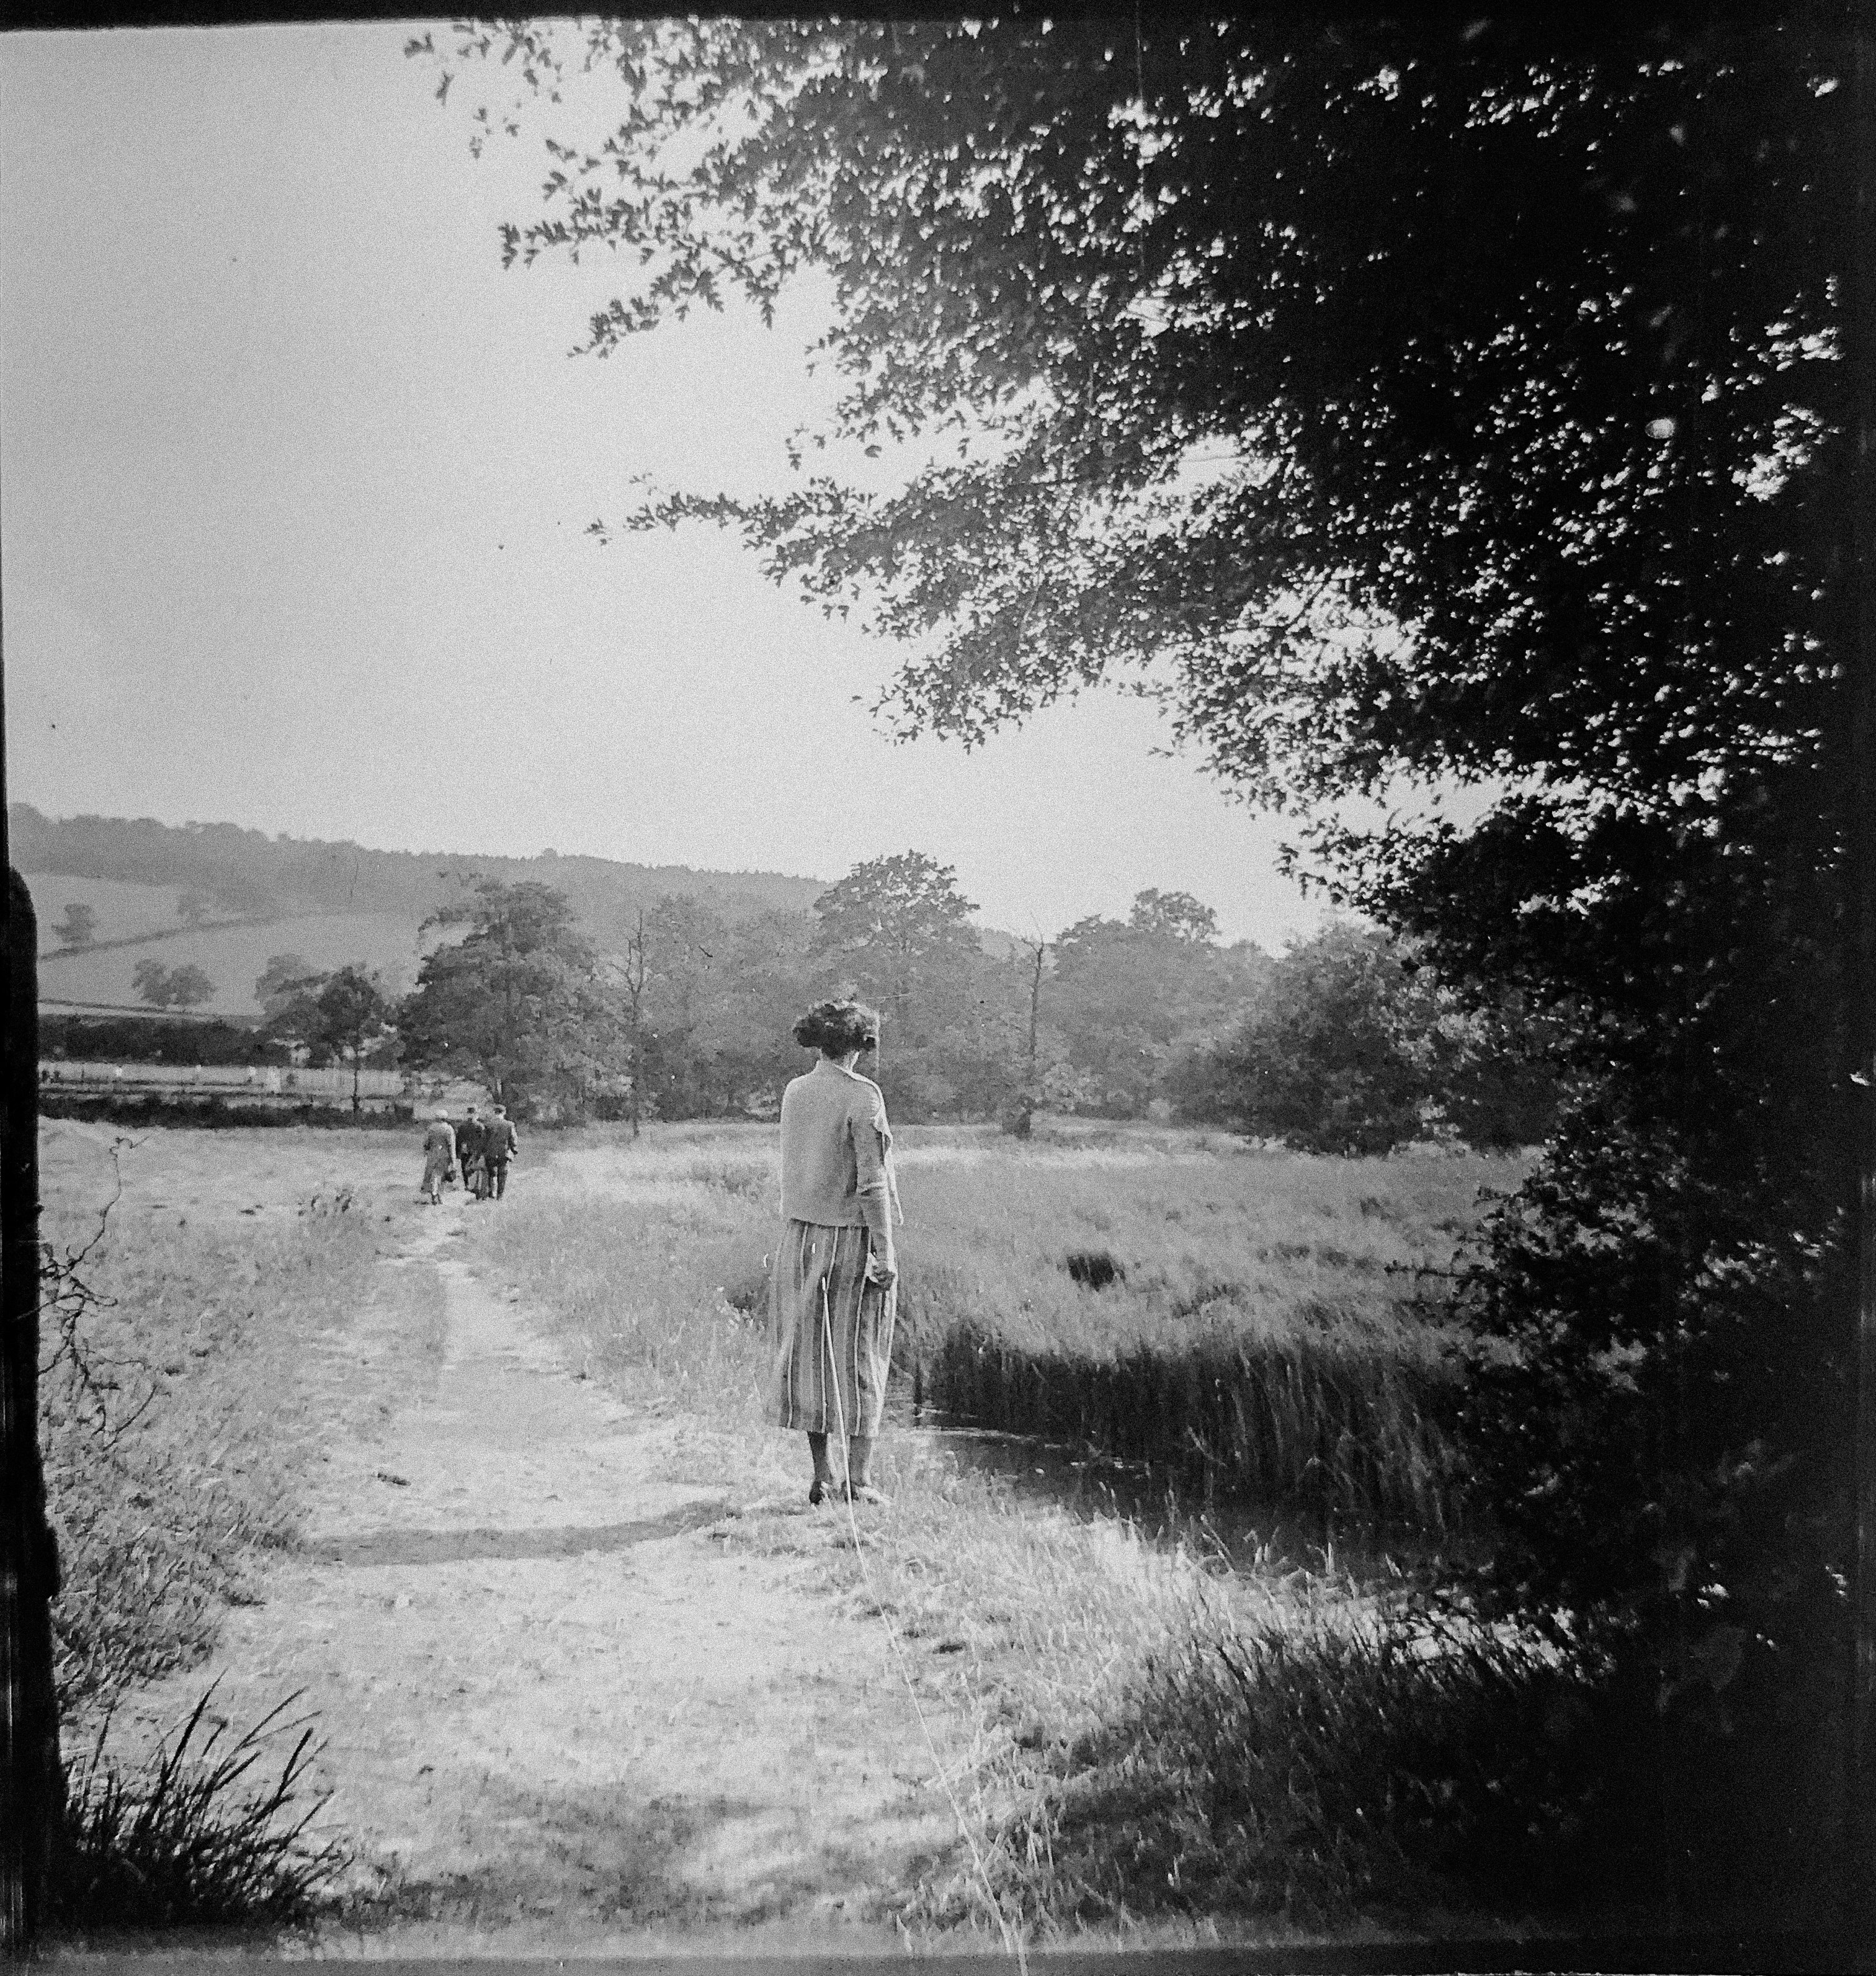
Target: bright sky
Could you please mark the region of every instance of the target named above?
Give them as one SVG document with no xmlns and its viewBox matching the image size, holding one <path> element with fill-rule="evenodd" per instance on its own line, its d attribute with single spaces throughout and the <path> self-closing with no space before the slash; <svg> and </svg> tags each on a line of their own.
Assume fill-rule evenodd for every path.
<svg viewBox="0 0 1876 1976">
<path fill-rule="evenodd" d="M 1282 826 L 1236 805 L 1190 762 L 1155 756 L 1169 738 L 1152 709 L 1114 693 L 1052 711 L 973 754 L 936 740 L 892 746 L 864 709 L 894 667 L 894 652 L 768 585 L 738 542 L 700 528 L 597 547 L 582 529 L 632 506 L 634 476 L 705 491 L 785 486 L 784 438 L 826 402 L 803 357 L 818 321 L 806 294 L 770 332 L 744 315 L 672 325 L 604 364 L 565 354 L 623 271 L 602 264 L 502 271 L 495 228 L 538 203 L 541 128 L 471 159 L 461 104 L 433 101 L 434 70 L 402 56 L 406 29 L 375 24 L 55 35 L 0 38 L 0 529 L 10 795 L 45 810 L 209 820 L 388 848 L 525 855 L 546 847 L 634 861 L 837 877 L 861 859 L 917 847 L 951 864 L 987 924 L 1052 932 L 1089 911 L 1120 914 L 1143 887 L 1190 890 L 1216 909 L 1225 934 L 1276 946 L 1318 917 L 1274 865 Z"/>
</svg>

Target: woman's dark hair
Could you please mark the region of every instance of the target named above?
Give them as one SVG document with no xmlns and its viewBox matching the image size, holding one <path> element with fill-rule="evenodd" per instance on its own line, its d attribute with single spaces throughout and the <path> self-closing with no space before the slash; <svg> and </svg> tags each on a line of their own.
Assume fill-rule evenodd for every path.
<svg viewBox="0 0 1876 1976">
<path fill-rule="evenodd" d="M 851 1051 L 867 1049 L 877 1046 L 880 1020 L 877 1011 L 854 1000 L 830 1000 L 815 1006 L 795 1023 L 793 1031 L 794 1039 L 803 1046 L 818 1049 L 830 1057 L 840 1057 Z"/>
</svg>

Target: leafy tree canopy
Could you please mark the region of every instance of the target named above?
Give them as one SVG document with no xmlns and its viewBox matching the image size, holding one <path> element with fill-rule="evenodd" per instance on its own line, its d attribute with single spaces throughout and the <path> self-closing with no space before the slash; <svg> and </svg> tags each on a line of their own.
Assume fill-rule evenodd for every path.
<svg viewBox="0 0 1876 1976">
<path fill-rule="evenodd" d="M 350 1064 L 353 1072 L 352 1099 L 354 1112 L 360 1109 L 360 1083 L 366 1057 L 394 1050 L 397 1039 L 390 1005 L 378 976 L 357 963 L 350 963 L 327 976 L 311 1000 L 310 1040 L 316 1052 L 327 1061 Z"/>
<path fill-rule="evenodd" d="M 387 1039 L 391 1029 L 391 1009 L 378 976 L 359 964 L 351 963 L 327 977 L 314 1000 L 319 1024 L 318 1041 L 333 1055 L 355 1063 Z"/>
<path fill-rule="evenodd" d="M 421 963 L 417 986 L 400 1006 L 397 1020 L 406 1060 L 417 1067 L 472 1073 L 518 1106 L 535 1093 L 576 1094 L 597 1073 L 617 1066 L 623 1026 L 616 996 L 608 992 L 605 972 L 564 894 L 536 881 L 509 884 L 486 878 L 478 881 L 469 899 L 437 913 L 436 920 L 469 927 L 462 940 L 439 945 Z"/>
<path fill-rule="evenodd" d="M 1058 1075 L 1057 1089 L 1076 1089 L 1083 1104 L 1120 1115 L 1140 1115 L 1163 1092 L 1180 1051 L 1210 1040 L 1229 1016 L 1240 1012 L 1257 975 L 1258 949 L 1226 952 L 1213 945 L 1216 914 L 1190 894 L 1148 889 L 1137 895 L 1125 921 L 1091 914 L 1064 929 L 1055 944 L 1055 972 L 1042 997 L 1051 1032 L 1060 1042 L 1059 1062 L 1078 1081 Z"/>
<path fill-rule="evenodd" d="M 623 247 L 643 274 L 589 329 L 593 351 L 739 289 L 763 308 L 804 268 L 831 269 L 840 299 L 826 347 L 847 381 L 839 430 L 861 440 L 944 431 L 956 444 L 895 496 L 863 493 L 824 476 L 777 503 L 679 497 L 643 519 L 706 514 L 743 522 L 772 562 L 830 599 L 871 591 L 883 628 L 925 641 L 894 691 L 902 718 L 972 736 L 1085 682 L 1140 672 L 1238 783 L 1273 802 L 1370 789 L 1400 774 L 1530 778 L 1553 832 L 1631 813 L 1700 828 L 1753 773 L 1803 755 L 1830 702 L 1828 666 L 1797 657 L 1832 621 L 1814 523 L 1841 455 L 1842 380 L 1824 258 L 1848 187 L 1831 44 L 1793 29 L 1598 30 L 1188 19 L 1133 31 L 1120 23 L 601 23 L 576 47 L 554 29 L 503 27 L 463 43 L 546 84 L 568 60 L 615 68 L 627 87 L 619 127 L 590 147 L 551 137 L 544 216 L 504 232 L 509 258 Z M 716 140 L 690 171 L 670 170 L 668 145 Z"/>
<path fill-rule="evenodd" d="M 903 1020 L 911 1013 L 920 986 L 976 959 L 979 946 L 967 922 L 976 907 L 956 890 L 954 867 L 943 866 L 920 851 L 910 851 L 861 862 L 815 901 L 817 951 L 851 965 L 857 986 L 880 997 L 892 1014 Z"/>
<path fill-rule="evenodd" d="M 295 952 L 269 956 L 262 973 L 255 979 L 254 993 L 262 1007 L 264 1027 L 276 1033 L 308 1036 L 318 1020 L 314 1000 L 330 977 L 326 973 L 314 970 L 304 956 Z"/>
<path fill-rule="evenodd" d="M 1193 944 L 1210 943 L 1217 937 L 1216 913 L 1190 894 L 1183 891 L 1163 892 L 1150 888 L 1137 894 L 1131 909 L 1128 924 L 1134 930 L 1152 937 L 1174 940 Z"/>
<path fill-rule="evenodd" d="M 1341 1154 L 1377 1154 L 1420 1135 L 1430 1093 L 1433 1011 L 1410 1006 L 1427 996 L 1404 971 L 1387 936 L 1377 930 L 1335 924 L 1277 962 L 1255 1012 L 1219 1056 L 1223 1105 L 1248 1132 L 1284 1140 L 1305 1151 Z"/>
<path fill-rule="evenodd" d="M 1178 1079 L 1186 1113 L 1319 1154 L 1374 1154 L 1450 1129 L 1476 1145 L 1529 1146 L 1548 1137 L 1559 1100 L 1557 1077 L 1543 1056 L 1545 1036 L 1508 1009 L 1486 1013 L 1463 1009 L 1401 943 L 1381 930 L 1335 918 L 1311 940 L 1297 942 L 1268 969 L 1245 1019 Z"/>
</svg>

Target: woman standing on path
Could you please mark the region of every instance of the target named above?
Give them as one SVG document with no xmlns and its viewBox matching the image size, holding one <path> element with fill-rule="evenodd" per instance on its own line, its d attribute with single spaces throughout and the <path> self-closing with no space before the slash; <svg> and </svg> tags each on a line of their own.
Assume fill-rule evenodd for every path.
<svg viewBox="0 0 1876 1976">
<path fill-rule="evenodd" d="M 814 1471 L 808 1500 L 815 1504 L 843 1490 L 828 1462 L 828 1434 L 848 1436 L 845 1491 L 854 1501 L 884 1502 L 870 1477 L 872 1454 L 884 1405 L 896 1306 L 895 1220 L 900 1218 L 886 1111 L 879 1087 L 853 1070 L 857 1058 L 877 1045 L 878 1015 L 857 1002 L 818 1004 L 795 1026 L 795 1040 L 821 1053 L 811 1071 L 788 1085 L 782 1105 L 782 1209 L 786 1227 L 770 1279 L 770 1331 L 776 1418 L 784 1428 L 807 1432 Z"/>
</svg>

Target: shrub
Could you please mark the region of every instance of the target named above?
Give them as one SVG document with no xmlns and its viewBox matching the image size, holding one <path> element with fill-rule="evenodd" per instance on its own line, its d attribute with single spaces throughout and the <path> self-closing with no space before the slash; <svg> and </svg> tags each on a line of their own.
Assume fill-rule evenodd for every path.
<svg viewBox="0 0 1876 1976">
<path fill-rule="evenodd" d="M 1087 1288 L 1101 1289 L 1117 1281 L 1125 1282 L 1126 1269 L 1104 1251 L 1073 1251 L 1065 1259 L 1064 1266 L 1071 1279 Z"/>
</svg>

